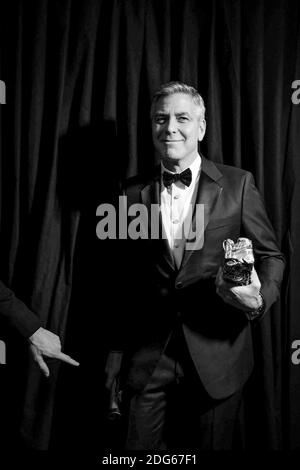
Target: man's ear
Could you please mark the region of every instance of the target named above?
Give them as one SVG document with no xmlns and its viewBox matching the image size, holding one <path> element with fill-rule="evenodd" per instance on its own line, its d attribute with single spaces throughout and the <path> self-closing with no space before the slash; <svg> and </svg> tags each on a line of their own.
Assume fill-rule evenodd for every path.
<svg viewBox="0 0 300 470">
<path fill-rule="evenodd" d="M 199 120 L 198 139 L 198 141 L 202 141 L 204 137 L 206 130 L 206 122 L 204 118 Z"/>
</svg>

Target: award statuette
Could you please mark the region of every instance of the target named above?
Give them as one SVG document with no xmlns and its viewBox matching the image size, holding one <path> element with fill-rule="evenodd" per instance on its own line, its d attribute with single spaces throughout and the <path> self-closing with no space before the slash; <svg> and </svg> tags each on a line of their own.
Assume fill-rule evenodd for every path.
<svg viewBox="0 0 300 470">
<path fill-rule="evenodd" d="M 251 239 L 243 238 L 238 238 L 236 243 L 230 239 L 224 240 L 223 245 L 224 252 L 223 269 L 223 279 L 238 285 L 247 285 L 251 283 L 251 273 L 254 262 L 254 258 Z"/>
<path fill-rule="evenodd" d="M 121 414 L 119 406 L 121 401 L 121 392 L 119 389 L 119 380 L 115 379 L 113 383 L 112 389 L 111 391 L 109 403 L 108 418 L 110 420 L 115 420 L 120 418 Z"/>
</svg>

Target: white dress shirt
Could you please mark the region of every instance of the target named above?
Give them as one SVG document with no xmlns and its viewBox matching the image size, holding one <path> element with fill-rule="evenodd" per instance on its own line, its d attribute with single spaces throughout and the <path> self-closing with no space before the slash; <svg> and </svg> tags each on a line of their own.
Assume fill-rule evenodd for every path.
<svg viewBox="0 0 300 470">
<path fill-rule="evenodd" d="M 190 186 L 186 186 L 180 181 L 171 184 L 168 188 L 164 186 L 161 176 L 161 184 L 160 207 L 162 219 L 163 231 L 163 236 L 167 238 L 171 251 L 173 254 L 177 267 L 179 267 L 181 263 L 185 248 L 185 239 L 188 235 L 192 213 L 192 202 L 193 194 L 198 185 L 201 163 L 201 157 L 198 155 L 189 168 L 190 168 L 192 175 L 192 180 Z M 165 171 L 172 173 L 164 167 L 163 163 L 161 163 L 161 174 Z"/>
</svg>

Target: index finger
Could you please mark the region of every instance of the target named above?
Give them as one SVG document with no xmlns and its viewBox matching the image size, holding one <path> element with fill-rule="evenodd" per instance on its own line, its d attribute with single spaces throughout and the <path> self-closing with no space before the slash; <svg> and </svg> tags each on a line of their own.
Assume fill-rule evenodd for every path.
<svg viewBox="0 0 300 470">
<path fill-rule="evenodd" d="M 62 361 L 72 365 L 74 366 L 78 366 L 80 365 L 79 362 L 78 362 L 73 359 L 68 355 L 61 352 L 55 356 Z"/>
</svg>

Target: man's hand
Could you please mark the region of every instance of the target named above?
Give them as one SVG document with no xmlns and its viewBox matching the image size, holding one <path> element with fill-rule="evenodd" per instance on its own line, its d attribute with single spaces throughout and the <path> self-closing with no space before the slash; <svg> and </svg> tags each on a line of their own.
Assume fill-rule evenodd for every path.
<svg viewBox="0 0 300 470">
<path fill-rule="evenodd" d="M 251 284 L 244 286 L 237 286 L 232 283 L 228 282 L 223 279 L 222 273 L 222 269 L 220 267 L 215 281 L 217 294 L 223 299 L 223 301 L 235 307 L 244 311 L 257 310 L 261 305 L 261 298 L 259 294 L 261 284 L 256 271 L 254 267 L 253 267 L 251 275 Z"/>
<path fill-rule="evenodd" d="M 33 335 L 29 337 L 30 347 L 31 352 L 34 360 L 38 363 L 39 367 L 46 377 L 49 377 L 50 373 L 47 365 L 42 356 L 58 359 L 68 363 L 74 366 L 79 366 L 79 363 L 61 351 L 61 344 L 59 336 L 44 328 L 39 328 Z"/>
</svg>

